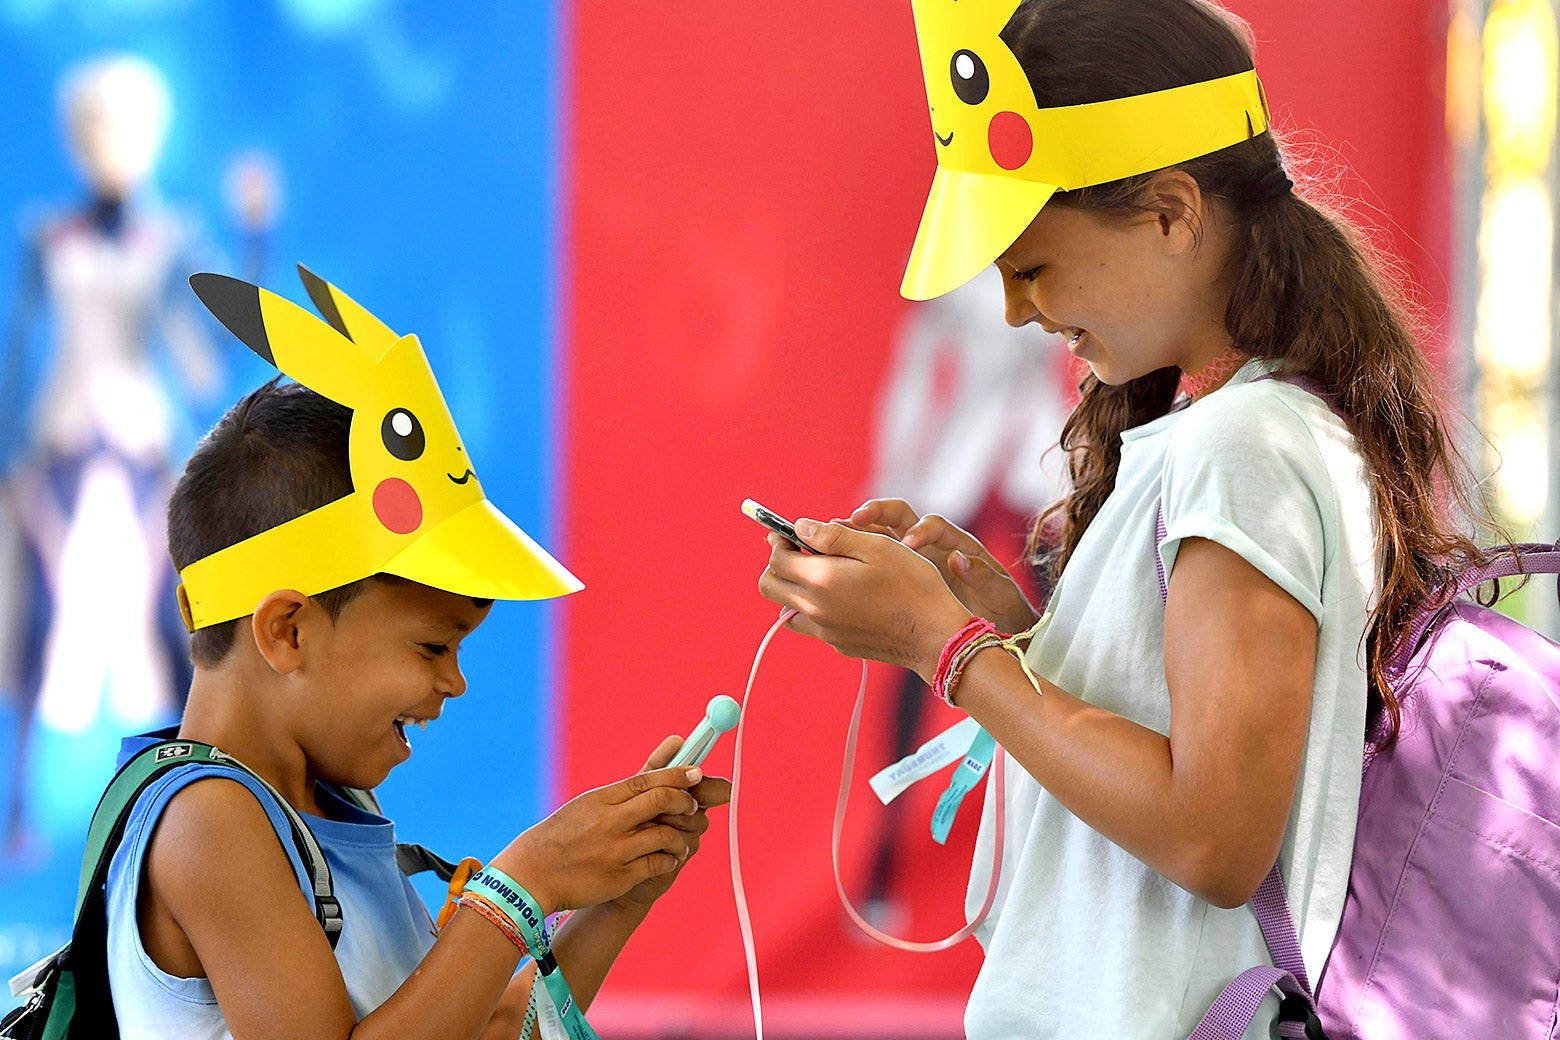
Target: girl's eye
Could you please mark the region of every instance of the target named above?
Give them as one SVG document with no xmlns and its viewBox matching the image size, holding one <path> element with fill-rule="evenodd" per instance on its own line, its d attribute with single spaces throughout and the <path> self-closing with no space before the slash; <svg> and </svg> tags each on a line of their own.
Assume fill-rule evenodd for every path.
<svg viewBox="0 0 1560 1040">
<path fill-rule="evenodd" d="M 1012 276 L 1015 280 L 1028 282 L 1034 280 L 1043 269 L 1043 265 L 1038 265 L 1034 267 L 1023 271 L 1015 271 Z"/>
<path fill-rule="evenodd" d="M 978 105 L 989 95 L 990 81 L 987 69 L 980 57 L 970 50 L 959 50 L 953 56 L 950 63 L 950 77 L 954 91 L 960 100 L 971 106 Z"/>
</svg>

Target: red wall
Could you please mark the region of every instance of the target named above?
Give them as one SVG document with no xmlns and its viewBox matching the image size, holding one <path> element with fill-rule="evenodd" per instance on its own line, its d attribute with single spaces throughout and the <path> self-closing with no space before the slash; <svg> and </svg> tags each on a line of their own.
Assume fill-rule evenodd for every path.
<svg viewBox="0 0 1560 1040">
<path fill-rule="evenodd" d="M 713 693 L 740 695 L 755 646 L 776 612 L 754 589 L 767 553 L 761 531 L 737 512 L 748 495 L 791 515 L 843 515 L 863 497 L 870 421 L 894 329 L 907 310 L 896 289 L 934 163 L 908 3 L 801 0 L 764 5 L 694 0 L 665 6 L 586 0 L 573 7 L 565 109 L 567 237 L 563 301 L 566 398 L 564 558 L 589 588 L 563 604 L 561 745 L 567 793 L 617 778 L 668 732 L 686 732 Z M 771 1034 L 777 1036 L 959 1036 L 960 1007 L 980 960 L 976 945 L 921 958 L 853 940 L 829 881 L 829 820 L 857 666 L 820 645 L 782 634 L 750 704 L 741 835 Z M 1256 27 L 1261 70 L 1278 125 L 1319 164 L 1341 163 L 1348 171 L 1334 184 L 1390 250 L 1414 266 L 1436 315 L 1445 307 L 1448 218 L 1440 92 L 1443 12 L 1440 3 L 1248 0 L 1235 6 Z M 591 1019 L 609 1036 L 751 1034 L 746 985 L 729 880 L 723 814 L 700 855 L 623 955 Z M 924 825 L 935 792 L 922 792 L 907 845 L 911 934 L 929 939 L 959 925 L 974 819 L 967 813 L 946 850 L 930 844 Z M 858 781 L 855 824 L 847 833 L 847 881 L 857 886 L 881 809 Z M 885 765 L 881 740 L 863 746 L 863 774 Z M 873 731 L 883 729 L 884 699 L 878 690 Z M 729 742 L 708 763 L 729 769 Z"/>
</svg>

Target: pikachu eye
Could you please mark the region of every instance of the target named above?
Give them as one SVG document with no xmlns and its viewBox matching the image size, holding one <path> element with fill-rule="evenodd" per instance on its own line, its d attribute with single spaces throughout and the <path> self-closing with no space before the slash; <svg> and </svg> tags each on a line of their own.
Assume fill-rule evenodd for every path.
<svg viewBox="0 0 1560 1040">
<path fill-rule="evenodd" d="M 967 50 L 960 50 L 953 55 L 950 67 L 952 84 L 955 92 L 961 101 L 972 106 L 980 104 L 987 97 L 990 87 L 989 74 L 982 60 L 974 52 Z"/>
<path fill-rule="evenodd" d="M 420 423 L 412 412 L 402 408 L 396 408 L 387 413 L 382 423 L 381 434 L 384 445 L 391 455 L 403 461 L 414 461 L 423 454 L 426 444 L 426 438 Z"/>
</svg>

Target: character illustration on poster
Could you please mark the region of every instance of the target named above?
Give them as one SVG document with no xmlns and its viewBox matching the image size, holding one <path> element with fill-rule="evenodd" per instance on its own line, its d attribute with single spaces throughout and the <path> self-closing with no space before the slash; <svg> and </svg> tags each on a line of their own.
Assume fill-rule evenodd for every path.
<svg viewBox="0 0 1560 1040">
<path fill-rule="evenodd" d="M 184 284 L 187 275 L 211 263 L 196 221 L 160 201 L 151 180 L 173 116 L 170 90 L 158 69 L 137 56 L 111 55 L 90 59 L 66 74 L 59 93 L 65 136 L 86 197 L 79 203 L 23 224 L 23 261 L 0 378 L 7 407 L 0 428 L 3 482 L 0 486 L 0 569 L 10 572 L 0 612 L 0 680 L 13 702 L 14 735 L 3 839 L 11 855 L 24 854 L 38 826 L 75 826 L 29 803 L 35 746 L 42 732 L 73 738 L 104 728 L 129 729 L 175 714 L 188 687 L 189 666 L 162 533 L 163 507 L 173 472 L 192 431 L 188 409 L 220 393 L 224 363 Z M 252 165 L 231 175 L 230 196 L 250 230 L 246 261 L 260 263 L 263 230 L 271 218 L 265 169 Z"/>
</svg>

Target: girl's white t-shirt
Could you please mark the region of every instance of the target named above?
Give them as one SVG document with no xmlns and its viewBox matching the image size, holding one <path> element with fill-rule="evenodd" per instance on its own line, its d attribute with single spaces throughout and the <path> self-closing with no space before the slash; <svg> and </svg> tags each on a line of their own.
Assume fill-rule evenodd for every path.
<svg viewBox="0 0 1560 1040">
<path fill-rule="evenodd" d="M 1373 501 L 1366 468 L 1351 434 L 1323 401 L 1294 385 L 1268 378 L 1265 364 L 1254 359 L 1221 390 L 1124 434 L 1116 486 L 1078 545 L 1050 602 L 1051 620 L 1028 654 L 1036 671 L 1070 694 L 1168 735 L 1171 706 L 1163 660 L 1164 610 L 1155 562 L 1156 515 L 1162 510 L 1168 536 L 1157 548 L 1169 576 L 1182 539 L 1205 537 L 1234 551 L 1305 606 L 1318 623 L 1318 646 L 1308 739 L 1279 860 L 1309 977 L 1317 981 L 1342 914 L 1357 816 L 1366 707 L 1365 629 L 1376 586 Z M 1006 846 L 996 904 L 978 934 L 986 956 L 966 1011 L 966 1032 L 974 1040 L 1177 1040 L 1188 1036 L 1221 990 L 1243 969 L 1271 962 L 1251 906 L 1222 910 L 1186 892 L 1079 820 L 1009 758 L 1007 762 Z M 966 905 L 972 920 L 988 888 L 996 807 L 989 784 Z M 1270 996 L 1246 1037 L 1269 1038 L 1278 1001 Z"/>
</svg>

